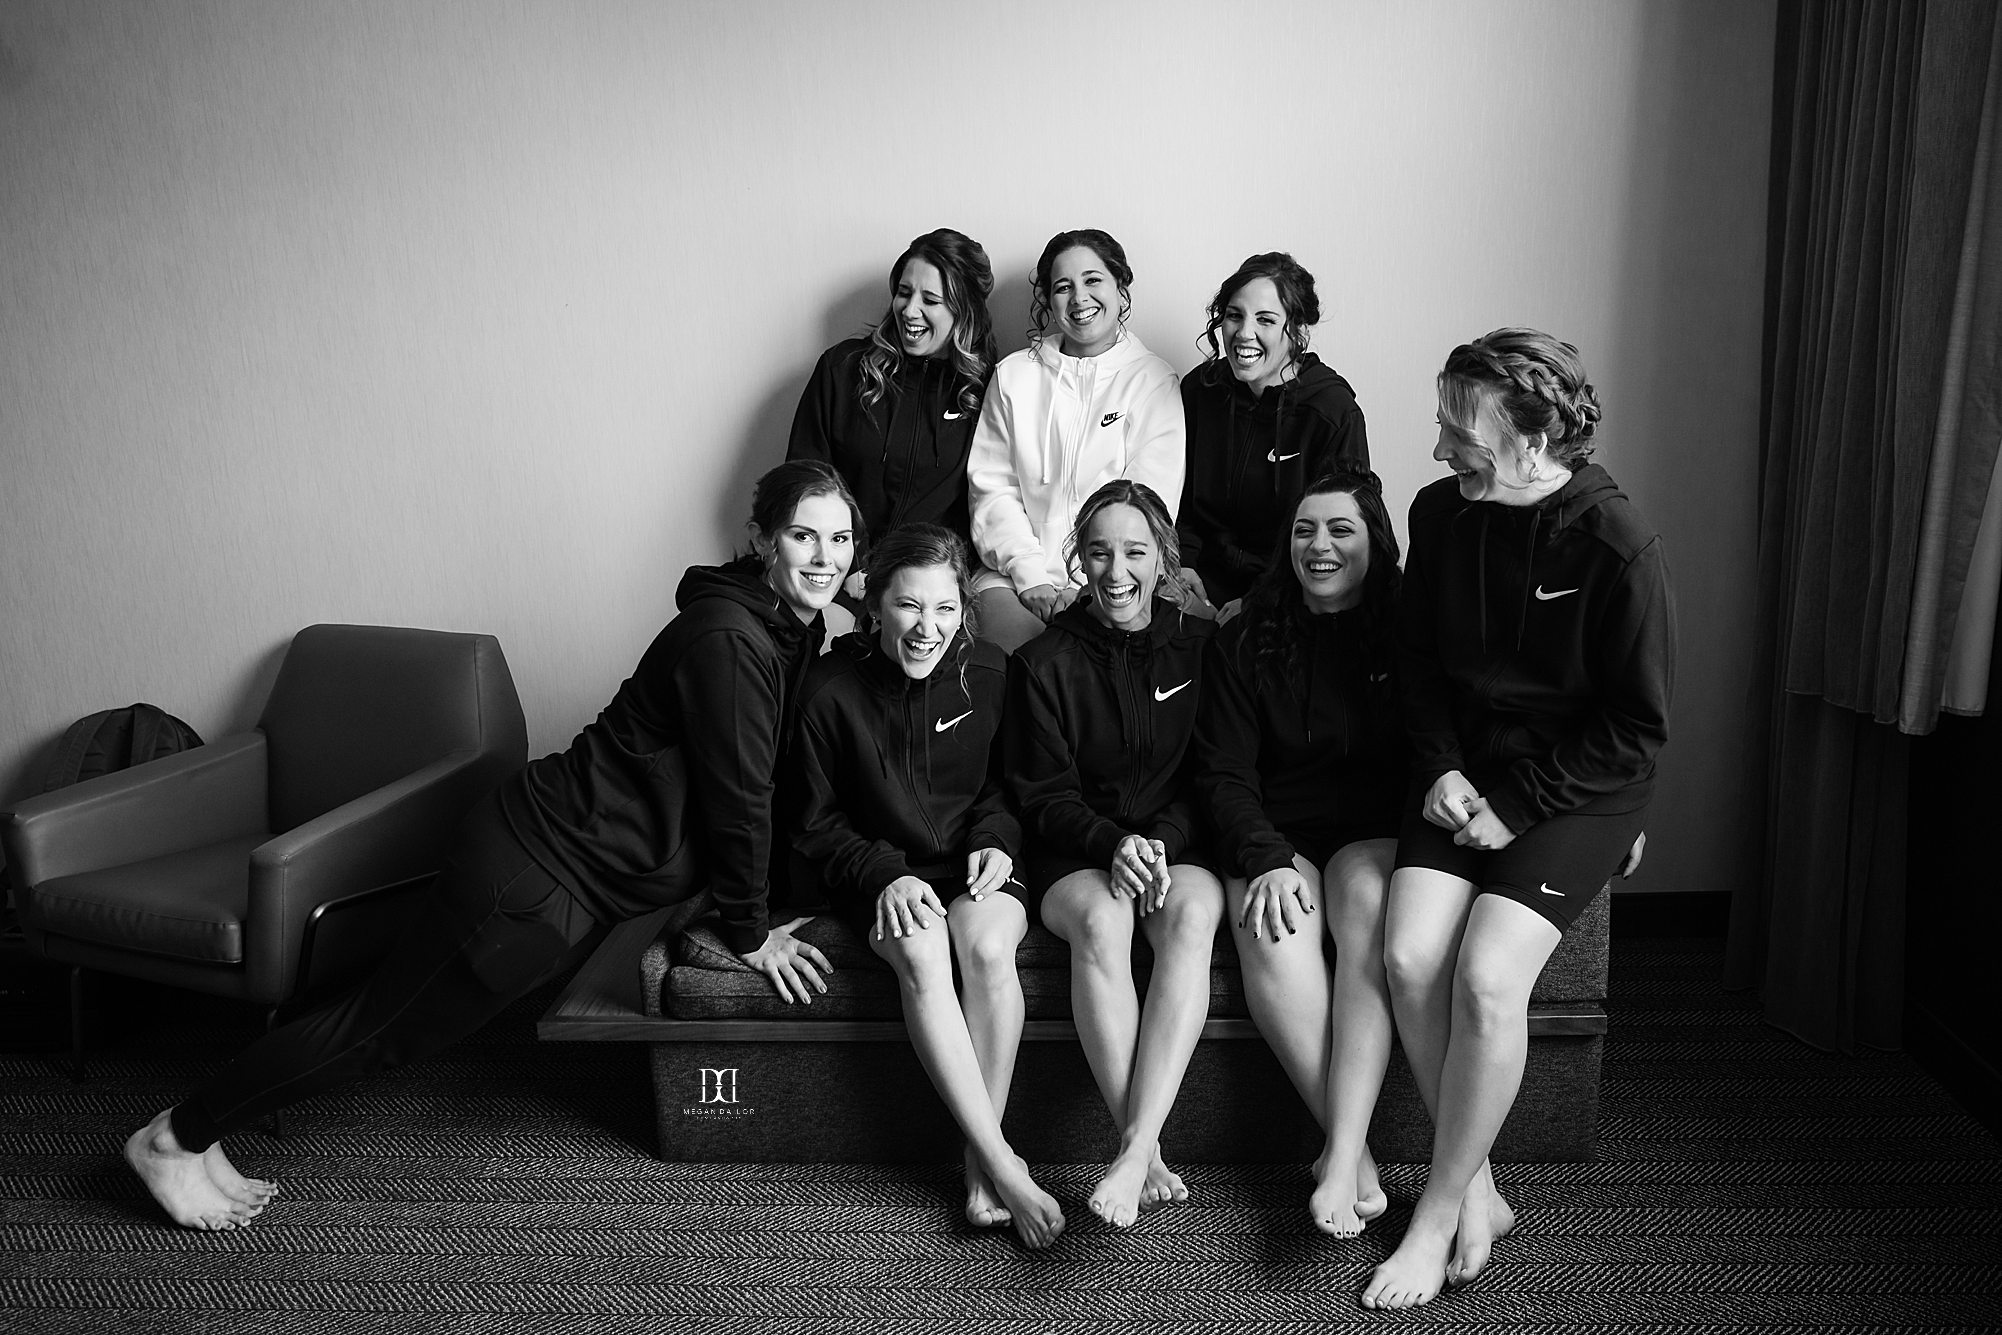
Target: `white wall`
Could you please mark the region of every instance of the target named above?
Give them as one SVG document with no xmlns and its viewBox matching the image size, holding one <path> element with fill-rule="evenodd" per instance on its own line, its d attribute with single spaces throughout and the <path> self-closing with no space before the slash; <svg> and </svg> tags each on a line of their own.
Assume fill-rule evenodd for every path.
<svg viewBox="0 0 2002 1335">
<path fill-rule="evenodd" d="M 670 611 L 678 572 L 737 541 L 750 478 L 780 457 L 794 399 L 816 352 L 881 310 L 884 267 L 912 234 L 950 224 L 984 241 L 997 266 L 1004 349 L 1021 345 L 1028 266 L 1053 230 L 1099 225 L 1123 240 L 1136 268 L 1134 327 L 1153 348 L 1187 368 L 1209 292 L 1248 252 L 1289 248 L 1319 277 L 1326 316 L 1314 344 L 1357 387 L 1395 509 L 1433 475 L 1431 375 L 1451 345 L 1507 322 L 1540 325 L 1582 346 L 1608 409 L 1601 459 L 1668 536 L 1684 620 L 1679 695 L 1644 889 L 1718 889 L 1730 883 L 1751 611 L 1758 360 L 1773 10 L 1771 0 L 1205 3 L 531 3 L 507 4 L 13 0 L 0 13 L 0 789 L 15 795 L 70 718 L 146 698 L 217 736 L 253 721 L 283 644 L 302 624 L 347 619 L 493 631 L 507 647 L 539 753 L 559 747 L 604 703 Z"/>
</svg>

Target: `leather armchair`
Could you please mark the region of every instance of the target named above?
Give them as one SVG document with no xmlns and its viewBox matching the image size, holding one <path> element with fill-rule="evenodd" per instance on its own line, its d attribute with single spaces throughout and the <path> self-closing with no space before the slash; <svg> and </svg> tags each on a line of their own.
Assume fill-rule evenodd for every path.
<svg viewBox="0 0 2002 1335">
<path fill-rule="evenodd" d="M 31 950 L 73 966 L 72 1021 L 82 1069 L 77 1009 L 80 968 L 97 969 L 236 998 L 271 1009 L 380 955 L 449 852 L 457 825 L 473 803 L 526 761 L 524 713 L 498 641 L 492 636 L 385 627 L 317 624 L 294 637 L 255 730 L 20 802 L 0 816 L 0 843 L 14 878 L 21 925 Z"/>
</svg>

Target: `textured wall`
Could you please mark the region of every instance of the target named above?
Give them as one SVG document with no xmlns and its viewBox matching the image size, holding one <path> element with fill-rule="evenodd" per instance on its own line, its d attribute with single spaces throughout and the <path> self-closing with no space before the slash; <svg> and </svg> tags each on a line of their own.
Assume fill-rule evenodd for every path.
<svg viewBox="0 0 2002 1335">
<path fill-rule="evenodd" d="M 1450 345 L 1505 322 L 1542 325 L 1583 347 L 1608 407 L 1603 460 L 1669 537 L 1685 623 L 1676 730 L 1642 889 L 1720 888 L 1729 881 L 1748 632 L 1772 4 L 1465 3 L 745 4 L 294 4 L 13 0 L 0 19 L 0 793 L 15 793 L 67 720 L 92 709 L 148 698 L 215 736 L 252 721 L 288 634 L 314 620 L 358 620 L 488 630 L 501 636 L 525 698 L 535 754 L 558 747 L 605 701 L 670 611 L 677 573 L 737 540 L 748 480 L 780 456 L 793 402 L 816 351 L 881 309 L 882 269 L 910 235 L 944 223 L 982 239 L 1001 273 L 1004 347 L 1020 346 L 1027 265 L 1055 229 L 1102 225 L 1124 241 L 1138 272 L 1134 326 L 1157 351 L 1188 367 L 1209 291 L 1247 252 L 1288 247 L 1320 276 L 1326 316 L 1315 346 L 1357 386 L 1395 509 L 1433 475 L 1431 376 Z"/>
</svg>

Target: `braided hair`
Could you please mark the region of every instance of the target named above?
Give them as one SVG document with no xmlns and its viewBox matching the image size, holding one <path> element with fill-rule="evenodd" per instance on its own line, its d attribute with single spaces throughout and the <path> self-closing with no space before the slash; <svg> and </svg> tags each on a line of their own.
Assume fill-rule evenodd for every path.
<svg viewBox="0 0 2002 1335">
<path fill-rule="evenodd" d="M 1473 342 L 1453 348 L 1436 380 L 1442 408 L 1454 420 L 1470 422 L 1483 402 L 1491 404 L 1503 423 L 1520 438 L 1543 432 L 1551 459 L 1571 470 L 1583 464 L 1596 448 L 1595 431 L 1602 414 L 1596 391 L 1587 379 L 1577 347 L 1536 330 L 1510 327 L 1494 331 Z"/>
</svg>

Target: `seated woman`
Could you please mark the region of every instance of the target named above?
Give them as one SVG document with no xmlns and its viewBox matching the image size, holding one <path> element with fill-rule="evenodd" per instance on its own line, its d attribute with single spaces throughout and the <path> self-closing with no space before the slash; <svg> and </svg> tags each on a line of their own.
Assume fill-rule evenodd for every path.
<svg viewBox="0 0 2002 1335">
<path fill-rule="evenodd" d="M 1313 276 L 1283 251 L 1250 256 L 1220 287 L 1208 307 L 1207 360 L 1180 383 L 1187 437 L 1187 468 L 1178 516 L 1183 555 L 1195 591 L 1228 620 L 1255 579 L 1269 567 L 1271 536 L 1285 523 L 1307 482 L 1341 467 L 1367 470 L 1370 465 L 1365 422 L 1350 384 L 1307 348 L 1311 328 L 1322 319 Z"/>
<path fill-rule="evenodd" d="M 983 637 L 1013 653 L 1077 595 L 1063 548 L 1079 503 L 1115 477 L 1144 482 L 1172 506 L 1183 490 L 1184 432 L 1174 370 L 1126 328 L 1133 275 L 1120 244 L 1101 230 L 1084 229 L 1059 233 L 1046 245 L 1032 276 L 1030 345 L 1002 360 L 989 387 L 967 462 L 972 541 L 983 566 L 976 581 Z"/>
<path fill-rule="evenodd" d="M 1175 532 L 1165 504 L 1146 484 L 1118 479 L 1098 489 L 1081 507 L 1072 544 L 1084 579 L 1082 596 L 1016 655 L 1011 668 L 1008 772 L 1030 838 L 1029 885 L 1041 895 L 1044 924 L 1072 946 L 1072 1011 L 1089 1065 L 1122 1138 L 1119 1153 L 1089 1200 L 1091 1210 L 1119 1228 L 1133 1224 L 1140 1206 L 1187 1198 L 1186 1187 L 1162 1162 L 1158 1140 L 1208 1012 L 1210 955 L 1222 911 L 1222 887 L 1195 847 L 1195 812 L 1184 763 L 1201 696 L 1203 650 L 1215 624 L 1184 615 L 1164 594 L 1180 595 Z M 1154 967 L 1143 1009 L 1130 967 L 1136 918 L 1153 951 Z"/>
<path fill-rule="evenodd" d="M 897 973 L 907 1027 L 921 1062 L 965 1136 L 966 1218 L 978 1227 L 1011 1222 L 1028 1247 L 1047 1247 L 1064 1227 L 1060 1206 L 1034 1182 L 1000 1130 L 1023 1026 L 1024 1004 L 1014 959 L 1029 919 L 1011 870 L 1021 830 L 1005 798 L 994 748 L 1006 689 L 1003 655 L 966 632 L 968 561 L 962 541 L 937 525 L 907 525 L 883 540 L 869 561 L 866 606 L 877 628 L 841 637 L 815 667 L 801 695 L 801 800 L 793 847 L 820 871 L 823 893 Z M 964 1005 L 952 986 L 955 953 L 965 984 Z"/>
<path fill-rule="evenodd" d="M 868 335 L 844 340 L 823 352 L 801 396 L 791 428 L 788 459 L 819 459 L 832 464 L 852 489 L 868 532 L 882 535 L 905 522 L 937 523 L 964 538 L 968 532 L 966 469 L 968 449 L 998 352 L 986 303 L 993 286 L 992 268 L 981 245 L 957 231 L 945 227 L 914 238 L 890 268 L 888 309 Z M 848 578 L 849 591 L 858 599 L 863 576 L 859 570 Z"/>
<path fill-rule="evenodd" d="M 473 810 L 430 898 L 371 977 L 341 998 L 262 1037 L 181 1103 L 160 1113 L 126 1141 L 125 1157 L 175 1223 L 220 1230 L 248 1224 L 277 1189 L 235 1173 L 219 1140 L 291 1103 L 367 1075 L 429 1056 L 476 1029 L 551 972 L 599 925 L 616 923 L 712 889 L 727 942 L 789 1001 L 808 1002 L 829 964 L 820 952 L 768 918 L 773 773 L 784 763 L 794 691 L 819 650 L 823 617 L 863 537 L 853 502 L 837 474 L 825 464 L 799 461 L 774 468 L 756 484 L 749 527 L 754 554 L 719 567 L 691 567 L 676 593 L 679 614 L 657 637 L 605 710 L 562 752 L 529 764 Z M 687 834 L 704 829 L 699 858 Z"/>
<path fill-rule="evenodd" d="M 1439 439 L 1433 455 L 1455 474 L 1421 490 L 1410 508 L 1411 551 L 1397 627 L 1418 798 L 1405 813 L 1387 911 L 1385 957 L 1399 1034 L 1435 1127 L 1431 1172 L 1402 1242 L 1365 1287 L 1364 1307 L 1398 1308 L 1427 1303 L 1443 1286 L 1473 1281 L 1515 1218 L 1494 1183 L 1485 1158 L 1516 1096 L 1525 1065 L 1529 992 L 1563 933 L 1626 860 L 1635 860 L 1659 751 L 1666 739 L 1675 629 L 1662 542 L 1602 468 L 1589 461 L 1601 408 L 1575 348 L 1539 331 L 1509 328 L 1454 349 L 1438 377 Z"/>
<path fill-rule="evenodd" d="M 1406 778 L 1406 746 L 1396 704 L 1392 628 L 1399 587 L 1398 546 L 1374 473 L 1343 469 L 1309 484 L 1282 529 L 1272 563 L 1246 596 L 1242 614 L 1221 629 L 1211 647 L 1197 737 L 1197 779 L 1218 834 L 1218 852 L 1251 1015 L 1300 1095 L 1327 1133 L 1308 1207 L 1317 1227 L 1336 1236 L 1352 1236 L 1386 1207 L 1365 1137 L 1389 1055 L 1392 1025 L 1382 966 L 1383 905 Z M 1336 949 L 1332 976 L 1315 922 L 1325 920 Z"/>
</svg>

